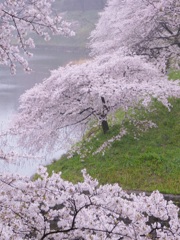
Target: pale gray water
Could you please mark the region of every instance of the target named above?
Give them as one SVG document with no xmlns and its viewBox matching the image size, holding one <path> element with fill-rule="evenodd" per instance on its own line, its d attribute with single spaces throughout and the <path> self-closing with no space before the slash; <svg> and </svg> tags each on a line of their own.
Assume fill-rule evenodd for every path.
<svg viewBox="0 0 180 240">
<path fill-rule="evenodd" d="M 87 57 L 87 51 L 84 49 L 66 48 L 51 46 L 52 47 L 41 46 L 37 46 L 34 52 L 34 56 L 29 60 L 30 66 L 33 70 L 31 74 L 24 73 L 22 67 L 18 67 L 16 76 L 12 76 L 8 68 L 0 65 L 0 125 L 2 130 L 6 127 L 9 120 L 11 120 L 13 114 L 17 111 L 18 105 L 18 101 L 19 97 L 25 90 L 30 88 L 36 83 L 42 82 L 42 80 L 50 75 L 50 70 L 56 69 L 60 66 L 64 65 L 69 62 L 74 60 L 78 60 Z M 0 172 L 6 171 L 10 172 L 14 172 L 26 175 L 30 175 L 34 173 L 37 167 L 41 163 L 36 160 L 36 162 L 32 160 L 24 161 L 25 163 L 21 161 L 16 161 L 16 164 L 8 163 L 1 159 L 0 160 Z M 0 148 L 2 151 L 4 146 L 2 142 L 0 142 Z M 58 153 L 59 155 L 64 152 L 65 149 L 61 149 Z"/>
</svg>

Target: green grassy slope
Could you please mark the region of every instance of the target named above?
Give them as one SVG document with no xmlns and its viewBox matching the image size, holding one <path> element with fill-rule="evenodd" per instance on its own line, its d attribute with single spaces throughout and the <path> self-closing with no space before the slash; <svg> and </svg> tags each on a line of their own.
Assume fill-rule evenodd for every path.
<svg viewBox="0 0 180 240">
<path fill-rule="evenodd" d="M 75 153 L 73 157 L 69 159 L 65 156 L 64 156 L 59 160 L 48 166 L 49 173 L 53 171 L 57 172 L 62 171 L 62 177 L 73 182 L 81 181 L 82 177 L 81 173 L 81 169 L 86 168 L 88 173 L 93 177 L 98 179 L 101 184 L 118 182 L 124 189 L 151 191 L 157 189 L 164 193 L 169 193 L 180 194 L 180 99 L 170 99 L 173 106 L 172 110 L 170 112 L 160 103 L 154 102 L 152 109 L 157 108 L 149 114 L 142 110 L 137 110 L 135 119 L 138 120 L 148 119 L 153 121 L 159 127 L 150 129 L 144 132 L 140 131 L 127 121 L 124 124 L 129 133 L 119 141 L 115 141 L 105 151 L 94 155 L 93 153 L 106 141 L 119 133 L 121 126 L 118 122 L 111 126 L 109 131 L 105 136 L 100 129 L 91 129 L 90 133 L 95 131 L 95 135 L 89 139 L 86 136 L 79 145 L 81 151 L 81 155 Z M 120 123 L 122 119 L 122 112 L 119 111 L 119 116 L 118 117 Z"/>
</svg>

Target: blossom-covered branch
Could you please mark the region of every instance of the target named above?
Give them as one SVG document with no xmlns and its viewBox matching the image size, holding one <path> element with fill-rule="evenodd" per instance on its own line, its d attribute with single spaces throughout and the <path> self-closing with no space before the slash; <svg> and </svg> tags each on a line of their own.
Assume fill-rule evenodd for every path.
<svg viewBox="0 0 180 240">
<path fill-rule="evenodd" d="M 34 48 L 35 46 L 34 42 L 31 36 L 33 32 L 38 35 L 42 36 L 46 40 L 50 40 L 50 33 L 53 34 L 70 35 L 73 33 L 70 29 L 70 24 L 64 21 L 61 16 L 52 11 L 52 5 L 55 0 L 48 0 L 50 1 L 42 0 L 13 0 L 15 1 L 8 0 L 4 0 L 0 5 L 0 64 L 7 65 L 9 66 L 13 75 L 16 71 L 16 63 L 20 63 L 26 71 L 30 70 L 28 66 L 27 57 L 32 55 L 29 51 L 30 48 Z M 23 52 L 26 55 L 22 56 Z"/>
<path fill-rule="evenodd" d="M 57 240 L 62 239 L 94 239 L 92 240 L 107 239 L 115 240 L 122 239 L 148 239 L 152 237 L 154 239 L 179 239 L 180 235 L 180 223 L 178 217 L 178 213 L 179 209 L 170 201 L 166 201 L 158 191 L 153 192 L 149 197 L 144 194 L 137 195 L 133 194 L 128 194 L 120 187 L 116 184 L 112 185 L 108 184 L 103 186 L 99 185 L 98 181 L 93 179 L 83 170 L 84 181 L 75 185 L 62 179 L 60 174 L 53 173 L 49 178 L 45 168 L 41 167 L 39 170 L 40 177 L 35 181 L 17 176 L 7 175 L 0 176 L 0 225 L 1 239 L 7 240 L 12 239 L 26 239 L 30 240 L 45 239 Z"/>
</svg>

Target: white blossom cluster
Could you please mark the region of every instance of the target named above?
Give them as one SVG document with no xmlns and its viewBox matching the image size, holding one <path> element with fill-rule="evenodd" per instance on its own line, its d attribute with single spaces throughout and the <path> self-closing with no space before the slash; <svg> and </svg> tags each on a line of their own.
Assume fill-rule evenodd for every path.
<svg viewBox="0 0 180 240">
<path fill-rule="evenodd" d="M 52 5 L 55 0 L 3 0 L 0 4 L 0 64 L 7 65 L 10 67 L 12 75 L 16 72 L 16 63 L 20 63 L 23 67 L 25 71 L 30 71 L 27 60 L 27 57 L 32 55 L 29 51 L 30 48 L 34 48 L 35 46 L 31 32 L 41 36 L 46 40 L 50 39 L 49 33 L 56 34 L 67 35 L 71 35 L 70 24 L 64 21 L 62 17 L 52 12 Z"/>
<path fill-rule="evenodd" d="M 126 240 L 131 239 L 143 240 L 148 239 L 165 239 L 169 240 L 180 239 L 180 223 L 178 217 L 179 208 L 170 201 L 166 201 L 158 191 L 153 192 L 149 197 L 144 194 L 134 195 L 136 194 L 127 194 L 118 184 L 110 185 L 99 185 L 98 181 L 93 179 L 83 170 L 84 181 L 76 184 L 63 180 L 60 174 L 53 173 L 52 176 L 48 176 L 46 168 L 41 167 L 38 172 L 40 176 L 35 182 L 29 179 L 11 175 L 2 175 L 0 178 L 0 238 L 3 240 L 26 240 L 48 239 L 55 240 L 70 239 L 101 240 L 108 239 L 115 240 L 122 239 Z"/>
<path fill-rule="evenodd" d="M 156 64 L 161 70 L 165 72 L 167 67 L 171 65 L 176 66 L 179 61 L 180 53 L 180 4 L 179 0 L 135 0 L 108 0 L 106 8 L 100 15 L 100 19 L 95 29 L 91 34 L 91 40 L 90 45 L 91 51 L 91 55 L 95 56 L 116 51 L 120 48 L 123 49 L 126 55 L 143 55 L 150 61 Z"/>
</svg>

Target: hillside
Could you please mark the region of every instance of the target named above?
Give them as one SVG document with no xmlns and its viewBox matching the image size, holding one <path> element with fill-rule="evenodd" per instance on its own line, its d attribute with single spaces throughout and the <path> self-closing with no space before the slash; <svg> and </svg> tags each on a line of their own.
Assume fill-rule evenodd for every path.
<svg viewBox="0 0 180 240">
<path fill-rule="evenodd" d="M 93 177 L 98 179 L 102 184 L 109 183 L 118 183 L 125 189 L 129 189 L 150 191 L 158 189 L 160 191 L 164 193 L 171 193 L 178 194 L 180 191 L 180 174 L 179 176 L 180 168 L 180 99 L 171 99 L 170 102 L 172 103 L 173 107 L 170 112 L 163 106 L 159 103 L 155 101 L 151 109 L 151 113 L 148 113 L 142 109 L 136 111 L 134 118 L 136 122 L 139 120 L 143 121 L 147 119 L 154 122 L 158 127 L 154 127 L 145 131 L 145 125 L 141 124 L 136 128 L 127 121 L 123 124 L 128 133 L 119 140 L 112 142 L 109 147 L 105 151 L 95 154 L 94 154 L 102 145 L 106 141 L 119 134 L 119 129 L 122 128 L 121 123 L 123 115 L 122 111 L 118 111 L 116 122 L 111 125 L 110 130 L 105 136 L 99 128 L 91 129 L 84 138 L 78 145 L 80 154 L 74 153 L 71 158 L 67 158 L 68 155 L 64 155 L 60 160 L 55 162 L 48 167 L 49 173 L 53 171 L 57 172 L 61 171 L 63 178 L 67 179 L 73 182 L 79 182 L 82 178 L 80 170 L 86 168 L 88 173 Z M 179 73 L 171 73 L 170 76 L 175 78 L 179 77 Z"/>
</svg>

